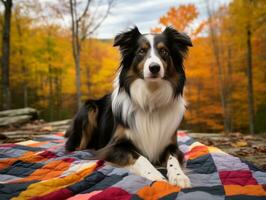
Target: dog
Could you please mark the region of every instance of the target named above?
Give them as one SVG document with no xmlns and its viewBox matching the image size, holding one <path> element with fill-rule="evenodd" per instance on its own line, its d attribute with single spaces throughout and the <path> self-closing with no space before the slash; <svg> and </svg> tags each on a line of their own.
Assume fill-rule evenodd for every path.
<svg viewBox="0 0 266 200">
<path fill-rule="evenodd" d="M 79 147 L 81 149 L 96 149 L 97 159 L 101 159 L 119 166 L 125 167 L 137 174 L 153 181 L 166 181 L 165 177 L 154 167 L 156 166 L 162 166 L 167 168 L 168 183 L 182 187 L 190 187 L 190 180 L 184 173 L 181 168 L 183 160 L 183 155 L 178 148 L 177 143 L 176 132 L 185 112 L 185 101 L 183 97 L 183 91 L 186 79 L 183 63 L 189 49 L 192 45 L 191 39 L 185 34 L 179 32 L 171 27 L 166 27 L 162 33 L 158 34 L 141 34 L 136 26 L 128 30 L 119 34 L 115 37 L 113 47 L 119 47 L 121 55 L 121 62 L 117 72 L 112 93 L 105 96 L 97 100 L 87 100 L 73 119 L 71 127 L 67 130 L 66 135 L 68 139 L 65 146 L 67 151 L 72 151 Z"/>
</svg>

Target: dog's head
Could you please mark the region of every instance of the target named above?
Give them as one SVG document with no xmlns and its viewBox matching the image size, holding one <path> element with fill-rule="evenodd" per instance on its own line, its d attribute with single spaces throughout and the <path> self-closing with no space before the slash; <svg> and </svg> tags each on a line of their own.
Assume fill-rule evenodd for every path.
<svg viewBox="0 0 266 200">
<path fill-rule="evenodd" d="M 157 87 L 166 82 L 171 84 L 173 97 L 182 94 L 185 81 L 185 73 L 183 67 L 183 61 L 186 55 L 189 46 L 192 46 L 192 42 L 188 36 L 175 30 L 173 27 L 166 27 L 162 33 L 158 34 L 141 34 L 136 26 L 134 28 L 117 35 L 114 41 L 114 46 L 119 46 L 122 58 L 121 61 L 119 79 L 119 87 L 124 89 L 129 95 L 132 95 L 132 84 L 136 81 L 149 86 L 151 91 L 155 91 Z"/>
</svg>

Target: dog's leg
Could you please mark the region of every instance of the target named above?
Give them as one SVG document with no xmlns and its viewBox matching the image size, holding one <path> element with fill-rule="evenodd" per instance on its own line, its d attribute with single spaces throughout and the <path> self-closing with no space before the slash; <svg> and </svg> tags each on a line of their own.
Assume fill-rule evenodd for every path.
<svg viewBox="0 0 266 200">
<path fill-rule="evenodd" d="M 122 126 L 118 126 L 115 131 L 114 136 L 110 142 L 107 146 L 97 151 L 97 158 L 103 160 L 107 161 L 117 166 L 124 167 L 128 169 L 132 172 L 138 175 L 145 177 L 150 180 L 154 181 L 159 180 L 165 180 L 165 177 L 150 163 L 148 159 L 144 157 L 139 154 L 137 149 L 131 140 L 127 139 L 125 133 L 125 128 Z"/>
<path fill-rule="evenodd" d="M 165 177 L 152 165 L 148 159 L 142 156 L 139 156 L 136 160 L 134 164 L 127 167 L 130 171 L 136 174 L 144 177 L 150 180 L 155 181 L 166 181 Z"/>
<path fill-rule="evenodd" d="M 72 124 L 66 133 L 66 137 L 68 137 L 68 139 L 65 146 L 66 150 L 70 151 L 74 151 L 77 147 L 80 147 L 80 149 L 84 149 L 88 148 L 88 145 L 92 137 L 93 132 L 97 125 L 97 121 L 98 109 L 96 103 L 92 100 L 88 100 L 80 109 L 73 119 Z"/>
<path fill-rule="evenodd" d="M 186 176 L 182 170 L 183 160 L 183 154 L 178 148 L 176 137 L 176 134 L 174 134 L 172 138 L 172 142 L 168 146 L 162 154 L 160 158 L 161 163 L 167 168 L 167 175 L 169 183 L 171 184 L 180 186 L 182 188 L 189 187 L 191 186 L 189 178 Z"/>
<path fill-rule="evenodd" d="M 168 179 L 170 183 L 171 184 L 180 186 L 182 188 L 191 187 L 191 184 L 189 179 L 184 173 L 182 170 L 180 165 L 179 162 L 175 156 L 169 155 L 169 157 L 167 163 L 167 173 Z"/>
</svg>

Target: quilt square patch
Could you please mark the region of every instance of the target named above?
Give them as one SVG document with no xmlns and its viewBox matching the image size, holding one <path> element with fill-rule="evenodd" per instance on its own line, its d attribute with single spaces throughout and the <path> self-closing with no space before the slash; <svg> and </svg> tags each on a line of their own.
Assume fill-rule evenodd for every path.
<svg viewBox="0 0 266 200">
<path fill-rule="evenodd" d="M 251 171 L 245 170 L 239 170 L 237 171 L 223 171 L 219 172 L 219 174 L 221 181 L 223 185 L 238 185 L 242 186 L 249 185 L 255 185 L 259 184 L 257 182 L 252 175 Z"/>
</svg>

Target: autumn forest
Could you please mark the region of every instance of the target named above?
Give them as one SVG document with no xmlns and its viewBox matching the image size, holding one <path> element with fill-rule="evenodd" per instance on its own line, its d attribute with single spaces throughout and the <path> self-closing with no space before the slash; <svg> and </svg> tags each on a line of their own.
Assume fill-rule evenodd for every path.
<svg viewBox="0 0 266 200">
<path fill-rule="evenodd" d="M 88 98 L 97 98 L 112 90 L 112 82 L 120 60 L 118 50 L 112 46 L 113 39 L 98 39 L 94 37 L 94 33 L 112 13 L 112 8 L 116 6 L 115 0 L 106 1 L 106 9 L 100 14 L 96 12 L 91 13 L 91 7 L 92 0 L 84 1 L 85 5 L 81 8 L 79 0 L 68 0 L 48 1 L 44 3 L 38 0 L 30 1 L 0 0 L 0 35 L 1 81 L 0 110 L 13 108 L 32 107 L 41 111 L 41 117 L 48 121 L 71 118 L 81 103 Z M 181 32 L 185 32 L 192 37 L 193 44 L 185 63 L 185 69 L 187 76 L 185 95 L 187 102 L 187 111 L 182 124 L 182 129 L 200 132 L 225 132 L 266 133 L 266 127 L 266 0 L 231 0 L 229 4 L 224 4 L 217 8 L 212 7 L 213 1 L 205 0 L 204 5 L 207 17 L 201 20 L 197 5 L 191 4 L 179 4 L 171 8 L 159 18 L 156 26 L 150 27 L 150 31 L 159 33 L 168 25 L 172 26 Z M 62 22 L 67 15 L 67 24 Z M 123 30 L 117 30 L 118 34 Z"/>
</svg>

